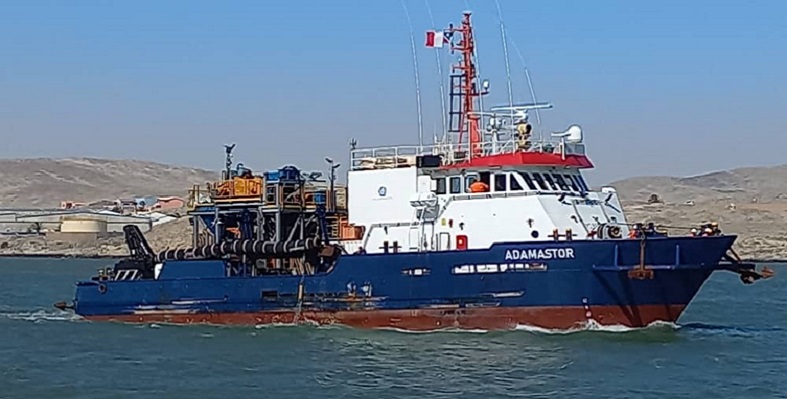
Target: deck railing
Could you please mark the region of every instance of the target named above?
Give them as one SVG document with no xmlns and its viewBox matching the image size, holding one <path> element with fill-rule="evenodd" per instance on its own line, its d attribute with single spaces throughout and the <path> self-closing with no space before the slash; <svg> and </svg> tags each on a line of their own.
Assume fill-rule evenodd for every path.
<svg viewBox="0 0 787 399">
<path fill-rule="evenodd" d="M 288 187 L 278 184 L 270 184 L 266 187 L 262 178 L 253 178 L 243 182 L 233 181 L 221 181 L 204 185 L 206 186 L 195 185 L 188 191 L 187 210 L 193 210 L 199 206 L 210 206 L 219 203 L 248 202 L 258 201 L 265 206 L 274 206 L 278 204 L 282 206 L 301 206 L 301 193 L 303 197 L 303 205 L 307 207 L 315 207 L 320 204 L 325 205 L 328 209 L 347 210 L 347 186 L 337 184 L 334 188 L 335 195 L 331 195 L 330 189 L 324 186 L 306 185 L 302 192 L 296 187 Z M 334 197 L 337 204 L 333 205 Z M 271 192 L 265 194 L 263 190 Z"/>
<path fill-rule="evenodd" d="M 539 140 L 522 141 L 508 140 L 506 141 L 490 141 L 475 143 L 471 148 L 466 144 L 460 146 L 455 144 L 437 144 L 425 146 L 412 145 L 365 148 L 351 150 L 351 170 L 357 170 L 391 168 L 414 166 L 416 162 L 416 157 L 423 155 L 442 155 L 442 165 L 449 165 L 464 162 L 470 160 L 472 156 L 487 156 L 503 154 L 524 153 L 546 153 L 566 155 L 585 155 L 585 145 L 581 143 L 572 143 L 563 141 Z"/>
</svg>

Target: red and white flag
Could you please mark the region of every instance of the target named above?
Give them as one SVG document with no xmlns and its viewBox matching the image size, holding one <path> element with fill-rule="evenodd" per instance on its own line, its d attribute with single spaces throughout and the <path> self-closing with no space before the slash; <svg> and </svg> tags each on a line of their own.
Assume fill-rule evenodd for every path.
<svg viewBox="0 0 787 399">
<path fill-rule="evenodd" d="M 426 31 L 426 47 L 435 48 L 441 48 L 446 40 L 444 34 L 444 32 L 440 31 Z"/>
</svg>

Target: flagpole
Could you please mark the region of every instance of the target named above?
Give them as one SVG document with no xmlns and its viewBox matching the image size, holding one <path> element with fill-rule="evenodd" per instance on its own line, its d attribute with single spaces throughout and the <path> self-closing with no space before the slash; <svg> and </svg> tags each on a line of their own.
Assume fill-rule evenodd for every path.
<svg viewBox="0 0 787 399">
<path fill-rule="evenodd" d="M 422 111 L 420 89 L 420 83 L 418 71 L 417 54 L 415 45 L 413 29 L 410 15 L 404 0 L 401 0 L 401 4 L 404 10 L 407 19 L 410 32 L 410 39 L 413 59 L 416 90 L 417 113 L 418 121 L 419 151 L 419 153 L 423 153 L 423 136 L 422 115 Z"/>
<path fill-rule="evenodd" d="M 509 55 L 508 51 L 505 28 L 503 22 L 503 17 L 501 8 L 498 0 L 495 0 L 495 4 L 496 4 L 499 22 L 504 53 L 505 67 L 506 71 L 507 85 L 509 101 L 510 113 L 510 123 L 514 124 L 513 96 L 510 69 Z M 496 143 L 496 139 L 493 138 L 493 145 L 497 144 Z"/>
<path fill-rule="evenodd" d="M 439 89 L 440 87 L 440 92 L 442 124 L 442 144 L 446 144 L 447 140 L 448 129 L 447 126 L 447 113 L 444 83 L 444 77 L 441 62 L 441 54 L 439 51 L 435 53 L 440 82 Z M 429 0 L 425 0 L 426 6 L 433 29 L 437 29 L 429 2 Z"/>
<path fill-rule="evenodd" d="M 515 40 L 512 37 L 507 40 L 510 40 L 519 59 L 523 66 L 528 86 L 531 96 L 532 101 L 534 104 L 538 103 L 537 99 L 527 65 L 522 54 L 517 45 Z M 541 121 L 539 108 L 535 108 L 536 117 L 539 128 L 538 135 L 539 133 L 539 141 L 542 140 Z M 506 30 L 504 23 L 502 19 L 502 11 L 498 0 L 495 0 L 496 5 L 498 10 L 498 14 L 500 17 L 500 23 L 504 30 Z"/>
</svg>

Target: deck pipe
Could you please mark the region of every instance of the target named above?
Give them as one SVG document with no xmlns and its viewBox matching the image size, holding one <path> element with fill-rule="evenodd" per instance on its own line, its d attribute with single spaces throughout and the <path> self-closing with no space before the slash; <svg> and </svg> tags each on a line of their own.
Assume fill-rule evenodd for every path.
<svg viewBox="0 0 787 399">
<path fill-rule="evenodd" d="M 314 237 L 301 240 L 277 241 L 243 240 L 224 241 L 218 244 L 207 245 L 190 248 L 170 249 L 158 253 L 156 257 L 156 262 L 162 262 L 166 260 L 182 260 L 198 258 L 208 259 L 209 258 L 219 258 L 228 255 L 277 256 L 298 256 L 304 253 L 318 248 L 321 241 L 319 237 Z"/>
</svg>

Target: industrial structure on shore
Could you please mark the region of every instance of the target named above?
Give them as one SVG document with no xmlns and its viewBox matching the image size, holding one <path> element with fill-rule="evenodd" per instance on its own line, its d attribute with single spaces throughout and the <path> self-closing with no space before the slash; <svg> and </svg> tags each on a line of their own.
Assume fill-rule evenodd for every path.
<svg viewBox="0 0 787 399">
<path fill-rule="evenodd" d="M 106 238 L 123 234 L 123 227 L 129 225 L 135 226 L 144 232 L 150 231 L 154 226 L 175 220 L 178 217 L 158 212 L 150 212 L 130 214 L 123 214 L 106 210 L 78 209 L 0 209 L 0 236 L 18 236 L 41 235 L 54 239 L 65 241 L 87 242 L 102 238 Z"/>
<path fill-rule="evenodd" d="M 68 201 L 60 201 L 60 208 L 0 208 L 0 236 L 26 236 L 35 235 L 65 241 L 91 242 L 97 239 L 123 235 L 123 226 L 132 225 L 144 232 L 150 231 L 154 226 L 172 221 L 179 217 L 178 211 L 185 211 L 185 202 L 182 198 L 173 196 L 160 197 L 148 195 L 124 199 L 106 200 L 90 202 Z"/>
</svg>

